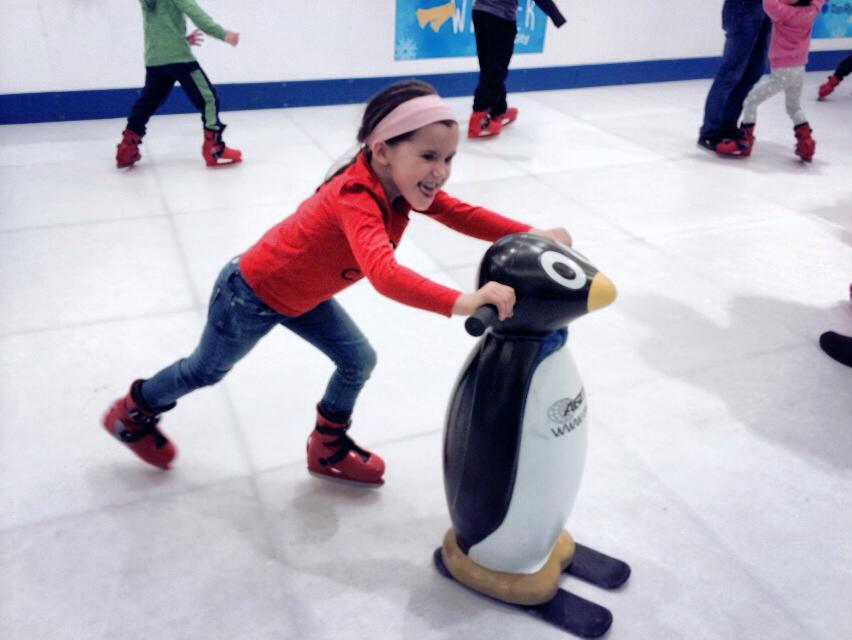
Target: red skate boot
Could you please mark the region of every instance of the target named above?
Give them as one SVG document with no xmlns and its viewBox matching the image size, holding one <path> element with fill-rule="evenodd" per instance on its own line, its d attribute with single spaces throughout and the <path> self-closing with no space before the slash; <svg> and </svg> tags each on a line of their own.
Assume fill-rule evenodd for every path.
<svg viewBox="0 0 852 640">
<path fill-rule="evenodd" d="M 204 142 L 202 148 L 202 154 L 208 167 L 228 165 L 241 162 L 242 158 L 241 151 L 227 147 L 222 138 L 222 132 L 225 130 L 223 125 L 222 129 L 218 131 L 204 130 Z"/>
<path fill-rule="evenodd" d="M 500 121 L 501 128 L 506 126 L 510 124 L 516 120 L 518 115 L 518 108 L 509 107 L 504 113 L 500 114 L 495 114 L 491 116 L 492 118 Z"/>
<path fill-rule="evenodd" d="M 818 100 L 823 100 L 834 91 L 834 90 L 840 83 L 842 79 L 834 74 L 828 76 L 827 81 L 820 86 L 818 92 Z"/>
<path fill-rule="evenodd" d="M 141 154 L 138 147 L 142 142 L 142 137 L 135 132 L 129 129 L 125 129 L 122 134 L 122 141 L 117 145 L 116 164 L 118 168 L 132 167 L 133 164 L 141 159 Z"/>
<path fill-rule="evenodd" d="M 108 433 L 123 443 L 140 458 L 146 462 L 163 469 L 168 469 L 177 452 L 175 447 L 157 427 L 160 412 L 173 408 L 174 403 L 159 412 L 152 411 L 142 398 L 139 389 L 143 380 L 137 380 L 132 383 L 130 390 L 126 396 L 116 400 L 104 416 L 102 422 Z"/>
<path fill-rule="evenodd" d="M 469 122 L 468 133 L 468 138 L 472 139 L 497 136 L 502 128 L 501 120 L 495 117 L 490 116 L 487 111 L 478 111 L 471 114 Z"/>
<path fill-rule="evenodd" d="M 797 141 L 795 152 L 804 162 L 811 162 L 814 156 L 816 144 L 812 137 L 812 130 L 808 123 L 806 122 L 794 127 L 794 131 Z"/>
<path fill-rule="evenodd" d="M 379 486 L 383 484 L 384 462 L 378 455 L 358 447 L 346 433 L 352 423 L 348 420 L 344 423 L 336 423 L 326 418 L 318 409 L 316 427 L 307 440 L 307 453 L 308 469 L 311 474 L 319 477 L 335 479 L 368 486 Z"/>
<path fill-rule="evenodd" d="M 751 155 L 752 149 L 755 141 L 754 132 L 755 123 L 743 123 L 739 131 L 736 139 L 724 139 L 716 145 L 716 149 L 717 154 L 725 156 L 742 157 L 747 157 Z"/>
<path fill-rule="evenodd" d="M 742 123 L 739 141 L 745 148 L 744 153 L 745 156 L 750 156 L 756 139 L 754 133 L 755 123 Z"/>
</svg>

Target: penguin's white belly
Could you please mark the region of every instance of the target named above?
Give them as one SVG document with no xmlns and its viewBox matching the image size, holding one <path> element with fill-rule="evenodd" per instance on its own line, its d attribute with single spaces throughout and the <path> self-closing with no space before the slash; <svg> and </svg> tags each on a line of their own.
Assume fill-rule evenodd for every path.
<svg viewBox="0 0 852 640">
<path fill-rule="evenodd" d="M 506 517 L 493 533 L 469 549 L 468 556 L 477 563 L 490 569 L 514 573 L 534 573 L 543 566 L 572 509 L 583 471 L 587 445 L 586 400 L 581 380 L 567 346 L 563 347 L 540 363 L 533 375 L 525 405 L 519 449 L 517 473 Z"/>
</svg>

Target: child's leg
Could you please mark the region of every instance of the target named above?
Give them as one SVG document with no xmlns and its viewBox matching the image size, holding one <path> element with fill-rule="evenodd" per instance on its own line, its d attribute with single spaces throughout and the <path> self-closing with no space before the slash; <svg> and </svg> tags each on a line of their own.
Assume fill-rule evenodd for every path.
<svg viewBox="0 0 852 640">
<path fill-rule="evenodd" d="M 216 283 L 211 299 L 207 322 L 199 345 L 190 357 L 180 360 L 148 380 L 135 380 L 127 395 L 114 401 L 101 421 L 105 429 L 143 460 L 160 468 L 167 469 L 177 454 L 177 448 L 158 428 L 161 413 L 174 407 L 177 399 L 196 388 L 214 383 L 223 377 L 240 358 L 283 317 L 262 303 L 254 294 L 239 274 L 235 259 L 223 269 Z"/>
<path fill-rule="evenodd" d="M 154 113 L 162 104 L 169 94 L 176 80 L 163 67 L 155 66 L 146 68 L 146 77 L 145 84 L 139 97 L 132 107 L 127 123 L 127 128 L 141 136 L 145 135 L 147 122 Z"/>
<path fill-rule="evenodd" d="M 818 88 L 818 99 L 822 100 L 832 93 L 844 78 L 852 72 L 852 54 L 843 59 L 838 65 L 833 74 L 829 75 L 825 82 Z"/>
<path fill-rule="evenodd" d="M 812 136 L 813 132 L 801 107 L 801 95 L 803 87 L 805 69 L 803 65 L 796 67 L 789 67 L 781 70 L 781 76 L 784 83 L 787 113 L 793 121 L 796 140 L 795 154 L 806 162 L 811 162 L 814 156 L 816 144 Z"/>
<path fill-rule="evenodd" d="M 210 301 L 207 321 L 199 344 L 190 356 L 177 361 L 143 382 L 140 390 L 145 401 L 154 410 L 168 406 L 182 396 L 198 388 L 214 384 L 223 378 L 237 362 L 251 350 L 257 342 L 282 320 L 283 316 L 274 311 L 259 300 L 242 278 L 234 258 L 221 272 L 213 289 Z"/>
<path fill-rule="evenodd" d="M 801 107 L 801 96 L 803 88 L 805 68 L 801 66 L 779 69 L 779 75 L 784 86 L 785 96 L 785 104 L 787 112 L 793 121 L 795 127 L 808 121 Z"/>
<path fill-rule="evenodd" d="M 281 323 L 317 347 L 334 361 L 336 368 L 318 405 L 316 426 L 307 441 L 307 465 L 310 472 L 316 475 L 372 486 L 382 485 L 385 465 L 381 457 L 357 445 L 348 435 L 351 414 L 357 397 L 376 364 L 376 354 L 365 337 L 339 304 L 331 298 L 299 317 L 284 319 Z"/>
<path fill-rule="evenodd" d="M 705 103 L 703 122 L 699 133 L 700 137 L 716 141 L 722 138 L 734 136 L 745 96 L 764 72 L 770 22 L 758 4 L 753 7 L 734 0 L 726 0 L 723 7 L 722 16 L 725 33 L 725 43 L 720 67 L 716 73 Z"/>
<path fill-rule="evenodd" d="M 473 21 L 475 32 L 480 70 L 479 82 L 475 90 L 473 110 L 476 112 L 487 111 L 493 114 L 504 114 L 507 107 L 505 81 L 512 55 L 517 28 L 516 22 L 505 20 L 487 12 L 477 10 L 473 12 Z"/>
<path fill-rule="evenodd" d="M 849 55 L 840 62 L 837 68 L 833 74 L 842 80 L 844 78 L 852 72 L 852 55 Z"/>
<path fill-rule="evenodd" d="M 731 91 L 722 113 L 722 125 L 723 137 L 731 136 L 733 132 L 737 132 L 745 99 L 756 84 L 766 72 L 767 51 L 771 30 L 771 22 L 768 17 L 764 16 L 754 37 L 751 48 L 746 57 L 746 63 L 740 78 Z M 758 2 L 758 12 L 762 10 Z"/>
<path fill-rule="evenodd" d="M 219 120 L 219 101 L 215 89 L 197 62 L 170 65 L 176 78 L 191 101 L 201 113 L 204 130 L 204 142 L 202 148 L 202 154 L 208 166 L 219 166 L 238 163 L 242 160 L 241 151 L 227 147 L 222 138 L 222 133 L 226 126 Z"/>
<path fill-rule="evenodd" d="M 752 89 L 746 98 L 743 106 L 742 119 L 742 123 L 754 124 L 756 120 L 757 107 L 766 100 L 782 90 L 784 86 L 776 70 L 773 69 L 769 75 L 765 75 L 761 79 Z"/>
<path fill-rule="evenodd" d="M 204 129 L 212 131 L 221 131 L 224 127 L 219 118 L 219 101 L 215 89 L 197 62 L 168 65 L 172 68 L 175 77 L 194 106 L 200 111 Z"/>
<path fill-rule="evenodd" d="M 331 419 L 345 423 L 353 409 L 358 395 L 375 367 L 377 359 L 375 351 L 358 327 L 336 300 L 330 299 L 298 317 L 285 317 L 280 323 L 318 348 L 334 362 L 336 367 L 319 404 L 320 410 Z"/>
</svg>

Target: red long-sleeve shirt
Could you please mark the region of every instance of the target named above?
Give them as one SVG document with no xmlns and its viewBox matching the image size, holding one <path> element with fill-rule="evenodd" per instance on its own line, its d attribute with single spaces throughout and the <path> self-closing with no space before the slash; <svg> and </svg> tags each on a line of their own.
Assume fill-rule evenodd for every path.
<svg viewBox="0 0 852 640">
<path fill-rule="evenodd" d="M 379 293 L 405 304 L 449 316 L 460 291 L 436 283 L 397 263 L 394 254 L 409 220 L 410 205 L 401 198 L 390 204 L 379 179 L 362 153 L 345 171 L 320 187 L 317 192 L 302 203 L 294 213 L 267 231 L 258 242 L 242 255 L 239 264 L 242 275 L 258 297 L 271 308 L 285 315 L 297 317 L 365 276 Z M 532 227 L 507 218 L 481 207 L 472 206 L 439 191 L 429 209 L 423 213 L 460 232 L 485 240 L 494 241 L 507 234 L 527 231 Z"/>
</svg>

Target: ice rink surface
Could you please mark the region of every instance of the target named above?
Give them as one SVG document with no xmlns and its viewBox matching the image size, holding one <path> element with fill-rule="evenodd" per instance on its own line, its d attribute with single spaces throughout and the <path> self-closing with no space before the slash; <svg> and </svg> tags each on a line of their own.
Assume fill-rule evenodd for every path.
<svg viewBox="0 0 852 640">
<path fill-rule="evenodd" d="M 223 113 L 227 142 L 245 153 L 240 166 L 210 170 L 203 165 L 198 115 L 154 116 L 136 168 L 117 171 L 113 160 L 123 120 L 0 126 L 0 416 L 0 635 L 4 640 L 199 639 L 468 639 L 569 637 L 539 621 L 471 594 L 436 574 L 430 558 L 449 524 L 441 472 L 442 421 L 455 376 L 474 344 L 461 323 L 391 302 L 362 281 L 338 297 L 378 349 L 379 365 L 360 399 L 351 434 L 387 460 L 386 486 L 370 491 L 316 480 L 305 469 L 305 440 L 332 364 L 284 328 L 272 333 L 218 385 L 187 396 L 161 423 L 181 452 L 169 473 L 144 465 L 103 432 L 99 417 L 136 377 L 146 377 L 194 348 L 218 270 L 315 190 L 328 168 L 353 142 L 363 105 Z M 813 99 L 824 72 L 807 75 L 804 105 L 817 141 L 815 161 L 805 166 L 793 155 L 794 136 L 780 95 L 761 106 L 752 158 L 723 160 L 695 146 L 709 80 L 512 94 L 521 117 L 497 139 L 461 143 L 447 192 L 541 227 L 566 226 L 578 247 L 620 290 L 615 304 L 572 323 L 570 341 L 590 402 L 590 448 L 583 482 L 568 528 L 578 540 L 629 561 L 634 576 L 619 592 L 605 592 L 567 578 L 562 585 L 613 610 L 612 640 L 840 639 L 852 637 L 852 371 L 823 355 L 816 340 L 828 328 L 852 335 L 852 95 L 844 84 L 822 104 Z M 414 214 L 398 253 L 398 261 L 442 283 L 471 291 L 485 245 Z M 449 100 L 466 124 L 470 98 Z"/>
</svg>

